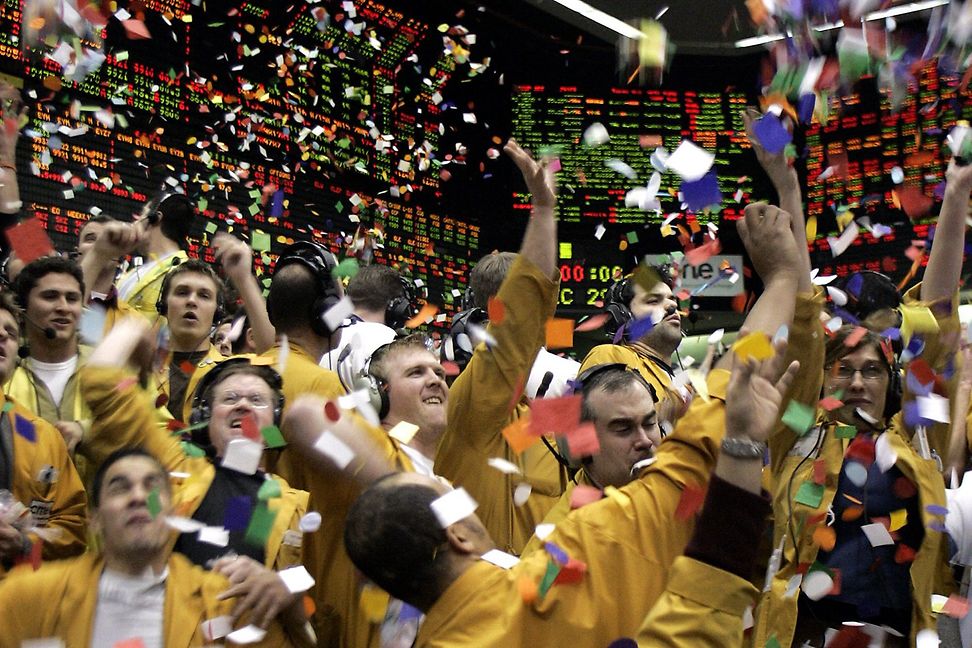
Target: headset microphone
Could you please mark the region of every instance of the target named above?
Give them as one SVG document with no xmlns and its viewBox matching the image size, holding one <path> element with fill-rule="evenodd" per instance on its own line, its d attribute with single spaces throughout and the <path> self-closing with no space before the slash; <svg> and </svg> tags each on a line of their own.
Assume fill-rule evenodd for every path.
<svg viewBox="0 0 972 648">
<path fill-rule="evenodd" d="M 541 399 L 545 396 L 551 384 L 555 374 L 551 371 L 547 371 L 544 375 L 538 388 L 536 398 Z"/>
<path fill-rule="evenodd" d="M 56 331 L 51 327 L 43 327 L 38 324 L 29 317 L 27 316 L 26 312 L 22 312 L 22 316 L 24 320 L 42 332 L 46 339 L 50 340 L 54 340 L 56 337 Z"/>
</svg>

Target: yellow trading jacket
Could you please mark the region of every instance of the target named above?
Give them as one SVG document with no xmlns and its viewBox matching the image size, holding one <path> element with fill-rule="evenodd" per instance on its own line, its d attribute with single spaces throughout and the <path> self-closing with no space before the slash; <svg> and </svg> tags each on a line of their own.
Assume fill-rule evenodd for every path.
<svg viewBox="0 0 972 648">
<path fill-rule="evenodd" d="M 187 456 L 177 438 L 160 430 L 133 380 L 134 376 L 126 370 L 108 367 L 84 367 L 81 377 L 81 391 L 94 417 L 90 439 L 82 446 L 82 450 L 94 466 L 99 466 L 113 451 L 130 446 L 141 446 L 158 458 L 168 471 L 186 473 L 191 475 L 173 488 L 173 508 L 180 516 L 191 517 L 202 502 L 215 475 L 215 468 L 207 459 Z M 299 521 L 307 509 L 307 492 L 291 488 L 280 476 L 272 475 L 281 485 L 281 497 L 270 500 L 269 507 L 277 513 L 265 548 L 266 566 L 278 570 L 301 563 L 302 534 L 299 530 Z M 174 533 L 168 546 L 171 552 L 178 538 Z"/>
<path fill-rule="evenodd" d="M 156 307 L 162 284 L 166 274 L 175 266 L 189 259 L 188 255 L 185 251 L 179 250 L 174 255 L 155 265 L 147 271 L 143 271 L 141 267 L 133 267 L 122 275 L 116 282 L 116 286 L 123 286 L 131 276 L 135 275 L 139 277 L 131 291 L 126 295 L 121 295 L 131 308 L 139 312 L 153 323 L 160 318 Z"/>
<path fill-rule="evenodd" d="M 545 324 L 555 311 L 558 284 L 519 254 L 496 296 L 506 306 L 502 322 L 490 322 L 487 331 L 497 341 L 491 350 L 480 343 L 464 371 L 457 377 L 449 392 L 447 429 L 440 442 L 435 458 L 435 472 L 467 490 L 479 504 L 477 513 L 499 548 L 518 555 L 533 533 L 536 526 L 556 503 L 569 481 L 566 472 L 544 445 L 537 443 L 517 456 L 502 435 L 503 428 L 529 411 L 527 405 L 519 399 L 537 354 L 545 339 Z M 487 460 L 498 456 L 517 465 L 522 472 L 518 475 L 508 475 L 489 466 Z M 514 506 L 513 497 L 517 485 L 526 482 L 532 487 L 530 498 L 521 506 Z"/>
<path fill-rule="evenodd" d="M 598 488 L 582 467 L 568 483 L 567 487 L 557 502 L 548 512 L 543 520 L 543 524 L 558 524 L 567 517 L 571 510 L 570 504 L 573 491 L 577 485 L 581 485 Z M 525 556 L 543 547 L 543 542 L 534 534 L 522 551 L 521 555 Z"/>
<path fill-rule="evenodd" d="M 747 607 L 753 604 L 758 592 L 750 582 L 731 573 L 699 561 L 683 556 L 676 559 L 667 588 L 644 621 L 637 638 L 638 648 L 683 648 L 693 646 L 712 648 L 738 648 L 743 643 L 743 616 Z"/>
<path fill-rule="evenodd" d="M 14 403 L 12 399 L 0 394 L 3 411 L 0 415 L 6 418 L 10 425 L 13 455 L 11 490 L 13 497 L 29 508 L 46 530 L 60 530 L 54 537 L 42 543 L 42 559 L 47 560 L 62 559 L 82 553 L 85 549 L 86 517 L 86 498 L 84 489 L 59 432 L 43 419 Z M 17 417 L 29 423 L 34 435 L 33 442 L 28 437 L 30 433 L 26 428 L 22 434 L 17 431 Z M 5 576 L 5 569 L 0 564 L 0 580 Z M 32 542 L 41 542 L 40 538 L 31 533 Z"/>
<path fill-rule="evenodd" d="M 104 566 L 102 555 L 88 553 L 81 557 L 45 565 L 35 573 L 27 566 L 16 569 L 0 586 L 0 609 L 4 611 L 3 630 L 0 634 L 0 648 L 20 648 L 23 642 L 30 639 L 59 638 L 70 648 L 88 648 L 93 630 L 98 594 L 98 584 Z M 235 599 L 218 600 L 217 596 L 229 587 L 229 581 L 218 573 L 205 571 L 178 554 L 169 556 L 163 616 L 165 648 L 201 647 L 212 644 L 202 635 L 201 622 L 231 613 L 235 604 Z M 252 646 L 281 647 L 295 645 L 285 634 L 278 622 L 272 620 L 264 640 Z M 236 622 L 235 627 L 244 627 L 247 623 L 245 618 Z"/>
<path fill-rule="evenodd" d="M 546 551 L 533 553 L 506 571 L 484 561 L 476 563 L 452 583 L 429 610 L 416 642 L 417 648 L 563 646 L 601 648 L 622 637 L 635 637 L 650 609 L 665 590 L 675 559 L 681 555 L 694 529 L 694 516 L 682 521 L 675 516 L 685 488 L 708 484 L 724 431 L 724 397 L 729 373 L 716 369 L 709 376 L 710 401 L 696 399 L 673 433 L 659 448 L 656 461 L 644 470 L 639 478 L 601 500 L 570 513 L 547 539 L 572 558 L 584 562 L 588 568 L 577 584 L 554 584 L 543 598 L 527 605 L 520 594 L 525 583 L 540 584 L 548 568 L 549 556 Z"/>
<path fill-rule="evenodd" d="M 682 406 L 683 398 L 672 386 L 672 377 L 665 368 L 659 364 L 658 360 L 638 348 L 622 344 L 605 344 L 595 346 L 584 359 L 578 372 L 579 374 L 596 365 L 619 363 L 624 364 L 641 374 L 654 391 L 657 398 L 656 409 L 660 409 L 664 402 L 668 402 L 673 411 L 679 411 Z"/>
<path fill-rule="evenodd" d="M 188 424 L 192 406 L 192 401 L 196 388 L 203 377 L 219 363 L 227 358 L 218 349 L 215 345 L 210 344 L 208 352 L 195 366 L 187 384 L 185 399 L 181 414 L 181 421 Z M 158 386 L 158 394 L 163 395 L 167 401 L 170 394 L 169 387 L 169 374 L 172 355 L 170 351 L 156 373 L 156 382 Z"/>
<path fill-rule="evenodd" d="M 919 629 L 936 627 L 931 611 L 931 595 L 945 590 L 944 569 L 947 545 L 941 533 L 928 526 L 937 520 L 927 507 L 931 505 L 945 506 L 944 484 L 934 461 L 922 459 L 911 446 L 910 437 L 899 412 L 892 420 L 889 429 L 885 433 L 898 459 L 895 466 L 917 487 L 925 530 L 924 540 L 910 569 L 913 595 L 912 642 Z M 770 440 L 774 527 L 773 547 L 778 546 L 784 535 L 790 535 L 789 525 L 799 528 L 799 519 L 816 516 L 828 510 L 834 498 L 849 439 L 837 438 L 833 424 L 811 430 L 801 439 L 814 441 L 818 432 L 822 435 L 819 451 L 812 457 L 825 461 L 826 479 L 822 501 L 816 509 L 791 501 L 802 482 L 812 480 L 814 461 L 803 460 L 807 453 L 796 451 L 795 446 L 800 439 L 792 430 L 781 426 Z M 813 564 L 820 548 L 812 541 L 816 525 L 805 524 L 797 535 L 798 547 L 794 548 L 789 538 L 784 547 L 783 560 L 768 592 L 763 594 L 756 615 L 752 646 L 762 646 L 774 634 L 781 645 L 789 645 L 795 631 L 798 611 L 796 596 L 785 597 L 790 578 L 796 575 L 799 564 Z M 826 336 L 819 317 L 824 301 L 819 287 L 813 296 L 799 295 L 786 360 L 799 359 L 802 365 L 789 395 L 799 402 L 815 407 L 821 393 Z M 944 340 L 957 325 L 957 316 L 953 313 L 938 318 L 939 335 L 925 335 L 925 351 L 921 356 L 934 367 L 940 366 L 946 353 Z M 906 293 L 905 303 L 914 305 L 919 286 Z"/>
</svg>

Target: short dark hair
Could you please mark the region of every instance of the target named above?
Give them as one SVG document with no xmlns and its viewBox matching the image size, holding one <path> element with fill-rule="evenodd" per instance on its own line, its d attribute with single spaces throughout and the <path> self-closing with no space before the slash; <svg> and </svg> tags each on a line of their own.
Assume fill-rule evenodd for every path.
<svg viewBox="0 0 972 648">
<path fill-rule="evenodd" d="M 392 474 L 380 479 L 362 493 L 350 508 L 345 522 L 344 541 L 350 559 L 365 576 L 394 597 L 416 606 L 418 601 L 434 599 L 443 586 L 447 573 L 447 565 L 443 555 L 448 539 L 431 508 L 431 503 L 440 497 L 440 493 L 428 485 L 408 483 L 396 484 L 391 481 L 399 474 Z"/>
<path fill-rule="evenodd" d="M 115 222 L 118 220 L 105 213 L 99 213 L 99 214 L 92 216 L 81 224 L 79 228 L 79 234 L 88 224 L 108 223 Z"/>
<path fill-rule="evenodd" d="M 350 280 L 347 287 L 347 295 L 356 306 L 376 311 L 385 310 L 390 302 L 395 298 L 405 296 L 401 276 L 398 271 L 386 265 L 375 264 L 360 268 Z"/>
<path fill-rule="evenodd" d="M 313 301 L 318 294 L 319 284 L 311 269 L 299 263 L 292 263 L 276 271 L 273 275 L 267 299 L 268 316 L 278 333 L 288 333 L 311 326 L 310 317 L 311 309 L 308 305 L 309 301 Z"/>
<path fill-rule="evenodd" d="M 602 370 L 595 370 L 589 377 L 583 381 L 581 388 L 582 401 L 581 408 L 581 421 L 594 421 L 595 413 L 590 406 L 589 400 L 594 391 L 603 391 L 610 394 L 614 394 L 623 391 L 633 384 L 643 387 L 651 397 L 654 403 L 658 402 L 657 394 L 648 382 L 637 372 L 624 366 L 611 364 L 604 366 Z"/>
<path fill-rule="evenodd" d="M 387 382 L 389 377 L 388 370 L 388 364 L 390 356 L 405 350 L 421 349 L 435 355 L 429 348 L 429 339 L 424 333 L 414 333 L 394 340 L 377 348 L 370 358 L 367 372 L 380 381 Z"/>
<path fill-rule="evenodd" d="M 198 259 L 189 259 L 173 267 L 166 275 L 160 288 L 159 300 L 161 304 L 166 304 L 173 282 L 179 275 L 192 272 L 203 275 L 212 280 L 216 289 L 217 315 L 224 309 L 226 286 L 210 265 Z"/>
<path fill-rule="evenodd" d="M 157 457 L 141 446 L 132 446 L 122 448 L 111 453 L 101 464 L 98 468 L 92 483 L 91 494 L 91 502 L 96 509 L 100 504 L 100 499 L 103 487 L 104 478 L 109 468 L 114 464 L 123 459 L 130 457 L 143 457 L 149 459 L 158 466 L 163 475 L 167 476 L 167 470 Z M 164 481 L 167 491 L 171 492 L 171 487 L 167 478 Z"/>
<path fill-rule="evenodd" d="M 196 216 L 195 207 L 186 195 L 174 192 L 165 192 L 152 198 L 143 208 L 143 213 L 147 216 L 157 212 L 160 217 L 160 230 L 165 237 L 179 244 L 180 248 L 186 248 L 187 239 Z"/>
<path fill-rule="evenodd" d="M 77 281 L 82 295 L 85 291 L 84 277 L 81 268 L 77 262 L 66 257 L 56 256 L 46 256 L 34 260 L 27 264 L 18 275 L 12 286 L 17 298 L 18 302 L 22 309 L 26 309 L 30 293 L 36 286 L 40 279 L 49 274 L 56 273 L 72 275 Z"/>
<path fill-rule="evenodd" d="M 472 293 L 472 302 L 469 306 L 483 309 L 487 308 L 489 299 L 497 294 L 502 283 L 519 254 L 511 252 L 495 252 L 485 256 L 474 266 L 469 275 L 469 288 Z"/>
</svg>

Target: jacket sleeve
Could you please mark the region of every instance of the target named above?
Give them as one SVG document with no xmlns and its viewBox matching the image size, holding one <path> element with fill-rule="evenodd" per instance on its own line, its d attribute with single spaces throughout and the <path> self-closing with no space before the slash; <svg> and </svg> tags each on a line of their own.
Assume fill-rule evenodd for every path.
<svg viewBox="0 0 972 648">
<path fill-rule="evenodd" d="M 685 557 L 679 557 L 675 562 L 667 588 L 646 618 L 639 632 L 637 642 L 639 648 L 680 648 L 684 646 L 723 646 L 730 648 L 743 645 L 743 616 L 746 608 L 752 604 L 757 592 L 750 582 L 735 575 L 704 563 Z"/>
<path fill-rule="evenodd" d="M 58 432 L 46 422 L 39 419 L 34 422 L 37 427 L 47 427 L 45 434 L 49 439 L 49 462 L 59 472 L 56 481 L 53 485 L 53 495 L 54 503 L 47 527 L 60 530 L 53 538 L 44 540 L 42 555 L 44 559 L 59 559 L 77 555 L 83 552 L 86 545 L 86 503 L 87 499 L 81 479 Z"/>
<path fill-rule="evenodd" d="M 93 415 L 93 422 L 90 437 L 82 444 L 81 451 L 95 466 L 99 465 L 113 452 L 119 449 L 132 446 L 142 446 L 157 458 L 170 471 L 192 472 L 196 462 L 205 462 L 205 459 L 194 459 L 185 455 L 178 440 L 160 429 L 153 410 L 134 379 L 134 375 L 126 370 L 112 367 L 84 367 L 81 372 L 81 386 L 82 394 Z"/>
</svg>

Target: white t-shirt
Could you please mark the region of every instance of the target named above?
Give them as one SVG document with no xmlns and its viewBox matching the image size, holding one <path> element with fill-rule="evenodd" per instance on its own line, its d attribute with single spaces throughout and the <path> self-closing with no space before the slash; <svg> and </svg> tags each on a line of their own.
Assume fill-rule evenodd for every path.
<svg viewBox="0 0 972 648">
<path fill-rule="evenodd" d="M 65 361 L 53 363 L 44 362 L 31 358 L 30 367 L 37 378 L 45 384 L 49 391 L 55 404 L 60 405 L 67 383 L 77 368 L 78 356 L 75 355 Z"/>
<path fill-rule="evenodd" d="M 114 646 L 119 642 L 139 638 L 146 648 L 164 648 L 164 609 L 167 568 L 157 577 L 149 568 L 143 575 L 134 577 L 105 568 L 99 580 L 98 596 L 90 646 Z"/>
</svg>

